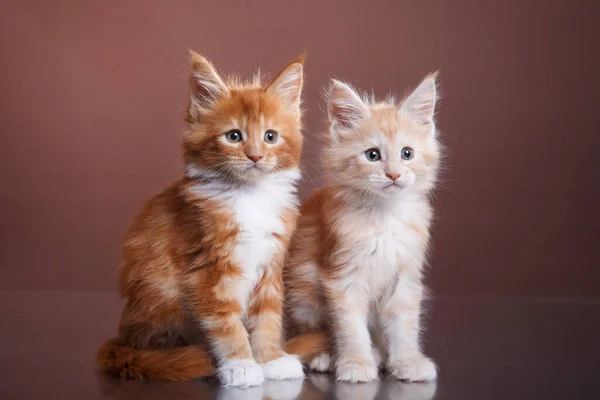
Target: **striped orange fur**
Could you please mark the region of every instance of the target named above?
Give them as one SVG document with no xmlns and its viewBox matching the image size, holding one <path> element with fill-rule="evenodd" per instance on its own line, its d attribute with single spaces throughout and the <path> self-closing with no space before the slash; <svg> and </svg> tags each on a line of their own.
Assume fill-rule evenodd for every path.
<svg viewBox="0 0 600 400">
<path fill-rule="evenodd" d="M 107 341 L 99 350 L 97 364 L 105 370 L 123 378 L 186 381 L 216 373 L 222 384 L 233 386 L 259 385 L 264 379 L 283 379 L 304 376 L 298 357 L 285 353 L 282 340 L 283 262 L 296 222 L 298 204 L 296 186 L 300 173 L 298 167 L 302 145 L 300 100 L 303 81 L 303 57 L 293 60 L 269 84 L 263 85 L 258 78 L 248 84 L 234 78 L 224 79 L 204 57 L 192 52 L 189 105 L 186 116 L 188 127 L 183 137 L 185 174 L 162 192 L 149 200 L 135 220 L 125 239 L 120 274 L 120 293 L 127 301 L 122 315 L 117 338 Z M 314 343 L 305 349 L 314 352 Z"/>
</svg>

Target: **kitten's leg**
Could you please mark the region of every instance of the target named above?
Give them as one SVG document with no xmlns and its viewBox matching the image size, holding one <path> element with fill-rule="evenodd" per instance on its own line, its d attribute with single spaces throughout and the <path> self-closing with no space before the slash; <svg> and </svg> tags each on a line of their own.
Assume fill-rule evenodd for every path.
<svg viewBox="0 0 600 400">
<path fill-rule="evenodd" d="M 332 366 L 331 363 L 331 356 L 329 352 L 322 352 L 313 359 L 309 364 L 309 369 L 313 371 L 322 372 L 326 372 L 330 371 Z"/>
<path fill-rule="evenodd" d="M 280 268 L 274 268 L 267 271 L 260 281 L 251 297 L 248 312 L 248 324 L 250 335 L 250 341 L 256 361 L 262 365 L 265 379 L 278 380 L 300 378 L 304 376 L 302 365 L 296 356 L 286 354 L 282 348 L 283 331 L 282 326 L 283 283 Z"/>
<path fill-rule="evenodd" d="M 217 376 L 224 386 L 246 387 L 260 385 L 264 379 L 263 370 L 254 360 L 247 332 L 242 319 L 244 309 L 237 298 L 243 278 L 235 275 L 220 272 L 215 286 L 192 285 L 195 289 L 193 300 L 196 312 L 218 366 Z M 199 282 L 211 282 L 206 276 L 200 279 L 190 280 L 190 283 Z M 214 292 L 214 297 L 209 295 Z"/>
<path fill-rule="evenodd" d="M 414 276 L 408 273 L 403 273 L 398 277 L 398 281 L 383 302 L 380 308 L 380 318 L 387 341 L 389 356 L 386 365 L 392 376 L 405 381 L 431 381 L 437 378 L 437 370 L 434 362 L 422 353 L 420 345 L 420 319 L 421 307 L 424 291 L 420 276 Z"/>
<path fill-rule="evenodd" d="M 368 325 L 368 315 L 369 309 L 368 300 L 363 297 L 363 293 L 355 288 L 353 284 L 346 288 L 341 288 L 338 282 L 325 282 L 325 292 L 331 313 L 332 335 L 334 339 L 336 354 L 335 367 L 337 380 L 352 382 L 370 382 L 378 379 L 378 369 L 373 354 L 371 340 Z"/>
</svg>

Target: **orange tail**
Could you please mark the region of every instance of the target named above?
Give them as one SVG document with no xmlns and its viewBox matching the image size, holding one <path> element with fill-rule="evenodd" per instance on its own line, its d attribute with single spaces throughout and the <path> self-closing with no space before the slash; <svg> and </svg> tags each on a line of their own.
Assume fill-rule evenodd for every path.
<svg viewBox="0 0 600 400">
<path fill-rule="evenodd" d="M 108 340 L 99 350 L 97 357 L 97 365 L 107 372 L 125 379 L 172 381 L 189 381 L 213 375 L 215 371 L 211 358 L 204 348 L 200 346 L 192 346 L 182 347 L 165 350 L 138 350 L 120 345 L 117 339 Z M 307 363 L 320 353 L 329 350 L 329 337 L 323 333 L 310 333 L 295 337 L 286 342 L 284 348 L 287 353 L 298 355 L 303 363 Z"/>
<path fill-rule="evenodd" d="M 175 381 L 188 381 L 212 375 L 214 371 L 211 358 L 203 347 L 197 346 L 192 346 L 161 350 L 138 350 L 120 345 L 116 339 L 108 340 L 99 350 L 97 357 L 97 365 L 107 372 L 125 379 Z"/>
<path fill-rule="evenodd" d="M 328 336 L 324 333 L 317 332 L 315 333 L 310 333 L 297 336 L 287 341 L 284 347 L 285 351 L 290 354 L 294 354 L 299 356 L 302 363 L 305 364 L 309 362 L 322 352 L 330 351 L 330 341 Z"/>
</svg>

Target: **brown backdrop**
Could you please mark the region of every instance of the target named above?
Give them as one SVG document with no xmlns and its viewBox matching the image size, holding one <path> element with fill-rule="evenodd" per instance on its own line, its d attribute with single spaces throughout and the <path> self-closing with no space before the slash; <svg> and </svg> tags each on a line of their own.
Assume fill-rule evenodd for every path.
<svg viewBox="0 0 600 400">
<path fill-rule="evenodd" d="M 206 53 L 220 68 L 249 76 L 257 66 L 272 74 L 303 50 L 308 50 L 306 100 L 307 112 L 305 159 L 314 165 L 319 148 L 313 138 L 324 130 L 319 90 L 332 75 L 384 96 L 389 91 L 404 92 L 428 72 L 440 69 L 444 98 L 438 116 L 448 150 L 447 172 L 437 193 L 433 259 L 428 281 L 436 293 L 523 296 L 600 296 L 599 212 L 600 133 L 597 127 L 597 99 L 600 92 L 597 20 L 599 8 L 594 1 L 367 1 L 362 2 L 336 1 L 113 1 L 3 1 L 0 16 L 0 113 L 2 194 L 0 198 L 0 290 L 114 290 L 120 239 L 141 202 L 180 174 L 180 138 L 186 93 L 187 47 Z M 309 176 L 318 184 L 319 170 L 305 163 Z M 310 178 L 305 179 L 306 189 L 314 187 Z"/>
</svg>

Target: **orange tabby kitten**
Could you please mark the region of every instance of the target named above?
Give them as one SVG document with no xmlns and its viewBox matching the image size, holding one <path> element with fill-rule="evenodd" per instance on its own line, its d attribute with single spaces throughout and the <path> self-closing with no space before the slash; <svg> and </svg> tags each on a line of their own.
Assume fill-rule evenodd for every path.
<svg viewBox="0 0 600 400">
<path fill-rule="evenodd" d="M 429 195 L 434 186 L 440 153 L 433 116 L 436 102 L 436 83 L 434 74 L 426 78 L 414 92 L 397 105 L 393 100 L 382 102 L 361 98 L 350 86 L 335 80 L 328 95 L 329 131 L 323 149 L 323 163 L 326 185 L 314 192 L 301 208 L 301 216 L 290 249 L 290 256 L 285 269 L 286 299 L 286 316 L 299 332 L 329 331 L 334 345 L 334 363 L 326 351 L 310 362 L 311 369 L 324 371 L 334 367 L 338 381 L 366 382 L 378 379 L 378 367 L 382 357 L 389 372 L 398 379 L 410 381 L 427 381 L 436 379 L 436 365 L 421 352 L 419 343 L 421 302 L 424 295 L 422 280 L 432 214 Z"/>
<path fill-rule="evenodd" d="M 266 87 L 257 80 L 247 84 L 234 79 L 223 80 L 208 60 L 193 52 L 190 82 L 191 95 L 187 115 L 188 128 L 183 138 L 186 174 L 148 202 L 136 219 L 125 240 L 120 275 L 120 289 L 127 302 L 121 318 L 118 337 L 107 342 L 99 351 L 98 362 L 103 369 L 123 377 L 138 379 L 188 380 L 212 374 L 214 361 L 220 383 L 230 386 L 250 386 L 262 384 L 263 379 L 282 379 L 303 377 L 303 370 L 298 358 L 283 351 L 282 342 L 283 259 L 296 224 L 298 202 L 296 192 L 296 184 L 301 175 L 298 167 L 302 146 L 300 101 L 303 81 L 303 57 L 294 60 Z"/>
</svg>

